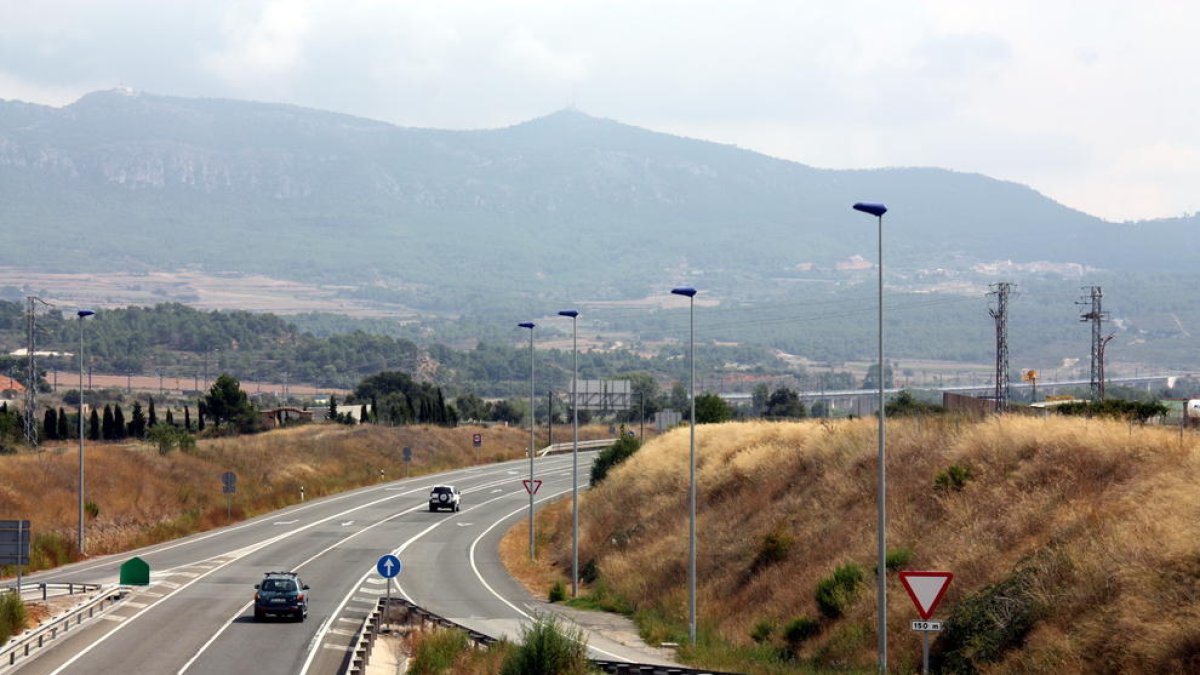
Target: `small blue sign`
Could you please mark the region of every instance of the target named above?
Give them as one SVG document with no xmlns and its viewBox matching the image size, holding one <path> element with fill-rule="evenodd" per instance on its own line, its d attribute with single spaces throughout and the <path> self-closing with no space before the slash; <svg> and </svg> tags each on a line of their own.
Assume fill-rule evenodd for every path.
<svg viewBox="0 0 1200 675">
<path fill-rule="evenodd" d="M 385 578 L 392 578 L 397 576 L 400 572 L 402 568 L 401 561 L 394 555 L 388 554 L 383 556 L 378 560 L 376 568 L 380 575 Z"/>
</svg>

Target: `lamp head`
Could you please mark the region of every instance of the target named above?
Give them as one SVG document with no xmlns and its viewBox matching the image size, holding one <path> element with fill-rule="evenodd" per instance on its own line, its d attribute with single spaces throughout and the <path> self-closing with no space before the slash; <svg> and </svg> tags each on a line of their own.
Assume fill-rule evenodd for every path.
<svg viewBox="0 0 1200 675">
<path fill-rule="evenodd" d="M 81 309 L 77 311 L 77 316 L 81 319 L 85 317 L 94 315 L 96 313 L 92 310 L 88 309 Z"/>
<path fill-rule="evenodd" d="M 887 212 L 887 207 L 881 203 L 874 203 L 861 202 L 853 204 L 853 209 L 859 211 L 880 217 Z"/>
<path fill-rule="evenodd" d="M 579 314 L 579 312 L 575 310 L 563 310 L 558 312 L 558 315 L 575 319 Z"/>
<path fill-rule="evenodd" d="M 673 294 L 684 296 L 691 298 L 695 296 L 697 292 L 695 288 L 689 287 L 678 287 L 672 289 L 671 292 Z"/>
<path fill-rule="evenodd" d="M 519 327 L 526 328 L 531 330 L 535 328 L 535 324 L 531 322 L 523 322 L 518 324 Z"/>
</svg>

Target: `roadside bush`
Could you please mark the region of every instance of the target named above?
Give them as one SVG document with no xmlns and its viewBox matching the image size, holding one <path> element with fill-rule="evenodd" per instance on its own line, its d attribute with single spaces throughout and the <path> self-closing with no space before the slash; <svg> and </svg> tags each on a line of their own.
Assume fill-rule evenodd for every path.
<svg viewBox="0 0 1200 675">
<path fill-rule="evenodd" d="M 908 548 L 901 548 L 897 549 L 891 549 L 886 553 L 885 560 L 886 570 L 891 573 L 897 572 L 907 567 L 911 562 L 913 555 L 912 549 Z M 876 565 L 875 569 L 877 574 L 878 566 Z"/>
<path fill-rule="evenodd" d="M 769 641 L 774 630 L 773 624 L 765 619 L 757 623 L 749 635 L 754 642 L 758 644 L 762 644 Z"/>
<path fill-rule="evenodd" d="M 857 597 L 864 578 L 863 570 L 856 563 L 848 563 L 837 568 L 832 577 L 827 578 L 818 583 L 815 597 L 821 614 L 828 618 L 837 618 L 843 615 L 846 609 Z"/>
<path fill-rule="evenodd" d="M 788 657 L 795 659 L 802 643 L 818 634 L 820 630 L 820 624 L 816 620 L 806 617 L 797 617 L 788 623 L 784 628 L 783 633 Z"/>
<path fill-rule="evenodd" d="M 407 671 L 419 675 L 439 675 L 450 672 L 459 656 L 469 649 L 469 641 L 466 633 L 456 629 L 440 629 L 422 635 L 416 643 Z"/>
<path fill-rule="evenodd" d="M 502 675 L 582 675 L 589 672 L 589 664 L 586 654 L 586 642 L 580 629 L 563 629 L 555 616 L 537 616 L 532 625 L 523 630 L 523 643 L 511 651 L 505 660 L 501 671 Z"/>
<path fill-rule="evenodd" d="M 937 672 L 976 673 L 984 664 L 999 662 L 1007 652 L 1023 645 L 1026 637 L 1033 628 L 1041 609 L 1034 596 L 1035 571 L 1031 566 L 1018 571 L 1003 581 L 985 588 L 963 599 L 956 604 L 945 624 L 945 632 L 937 639 L 935 651 L 931 656 L 931 668 Z"/>
<path fill-rule="evenodd" d="M 621 437 L 609 447 L 601 451 L 594 460 L 591 472 L 590 486 L 595 487 L 606 477 L 609 470 L 627 459 L 640 449 L 642 443 L 639 439 L 627 436 L 621 427 Z"/>
<path fill-rule="evenodd" d="M 951 465 L 945 470 L 940 472 L 935 476 L 934 485 L 935 489 L 943 491 L 953 491 L 957 492 L 963 490 L 967 482 L 973 478 L 972 473 L 969 468 L 956 465 Z"/>
<path fill-rule="evenodd" d="M 24 604 L 20 597 L 13 591 L 0 593 L 0 645 L 5 644 L 9 638 L 25 630 L 26 612 Z"/>
<path fill-rule="evenodd" d="M 556 580 L 549 590 L 548 599 L 551 603 L 561 602 L 565 600 L 567 595 L 565 585 L 561 580 Z"/>
</svg>

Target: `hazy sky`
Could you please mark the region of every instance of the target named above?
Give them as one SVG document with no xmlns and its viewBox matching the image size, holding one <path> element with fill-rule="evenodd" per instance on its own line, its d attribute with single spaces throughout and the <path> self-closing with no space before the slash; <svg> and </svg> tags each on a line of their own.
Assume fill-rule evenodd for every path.
<svg viewBox="0 0 1200 675">
<path fill-rule="evenodd" d="M 1200 3 L 1157 0 L 1032 1 L 572 0 L 519 1 L 415 0 L 0 0 L 0 97 L 63 106 L 89 91 L 123 85 L 158 94 L 286 102 L 420 127 L 479 128 L 511 125 L 573 104 L 587 113 L 647 128 L 735 145 L 820 167 L 936 166 L 1022 182 L 1069 206 L 1116 221 L 1171 216 L 1200 211 L 1200 65 L 1195 37 Z"/>
</svg>

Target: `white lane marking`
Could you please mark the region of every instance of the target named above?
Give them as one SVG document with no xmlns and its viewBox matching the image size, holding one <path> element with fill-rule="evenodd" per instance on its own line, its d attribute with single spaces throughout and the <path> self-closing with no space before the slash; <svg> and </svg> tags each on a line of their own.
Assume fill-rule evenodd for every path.
<svg viewBox="0 0 1200 675">
<path fill-rule="evenodd" d="M 277 521 L 273 522 L 273 525 L 288 525 L 297 523 L 300 520 L 296 519 L 285 521 Z"/>
<path fill-rule="evenodd" d="M 359 591 L 366 580 L 377 573 L 374 569 L 370 569 L 361 576 L 351 591 L 334 610 L 331 616 L 338 616 L 344 611 L 350 601 L 363 602 L 374 607 L 378 600 L 353 596 Z M 423 530 L 391 553 L 398 555 L 412 542 L 431 531 L 440 525 L 456 517 L 453 513 L 449 518 L 438 520 Z M 305 661 L 298 675 L 306 675 L 311 667 L 317 652 L 316 647 L 311 647 Z M 422 504 L 398 513 L 372 526 L 377 525 L 399 516 L 422 510 L 427 507 Z M 313 638 L 312 645 L 319 644 L 327 628 L 324 624 Z M 489 487 L 488 483 L 464 492 L 481 491 Z M 485 504 L 496 500 L 489 500 L 477 505 L 467 508 L 468 512 Z M 396 586 L 401 596 L 405 595 L 397 582 Z M 508 481 L 496 481 L 502 485 Z"/>
<path fill-rule="evenodd" d="M 347 521 L 343 522 L 341 524 L 342 527 L 346 527 L 352 525 L 356 521 L 352 520 Z"/>
<path fill-rule="evenodd" d="M 474 525 L 474 523 L 472 522 L 461 522 L 456 524 L 459 527 L 470 527 Z"/>
<path fill-rule="evenodd" d="M 119 622 L 125 621 L 127 617 L 123 616 L 118 616 L 110 614 L 104 614 L 99 618 L 110 621 Z"/>
<path fill-rule="evenodd" d="M 343 652 L 349 652 L 353 649 L 353 645 L 338 645 L 330 643 L 322 644 L 322 649 Z"/>
<path fill-rule="evenodd" d="M 130 600 L 126 600 L 123 604 L 126 606 L 139 609 L 147 607 L 149 603 L 138 602 Z"/>
<path fill-rule="evenodd" d="M 479 542 L 493 529 L 506 520 L 527 510 L 529 506 L 525 506 L 502 517 L 482 532 L 472 543 L 469 549 L 469 559 L 471 567 L 480 583 L 499 600 L 532 622 L 534 618 L 528 613 L 522 610 L 499 594 L 496 590 L 487 583 L 480 571 L 476 562 L 476 548 Z M 594 646 L 585 645 L 586 647 L 604 655 L 609 656 L 618 661 L 630 662 L 625 658 Z M 569 489 L 545 497 L 542 502 L 570 493 Z"/>
</svg>

